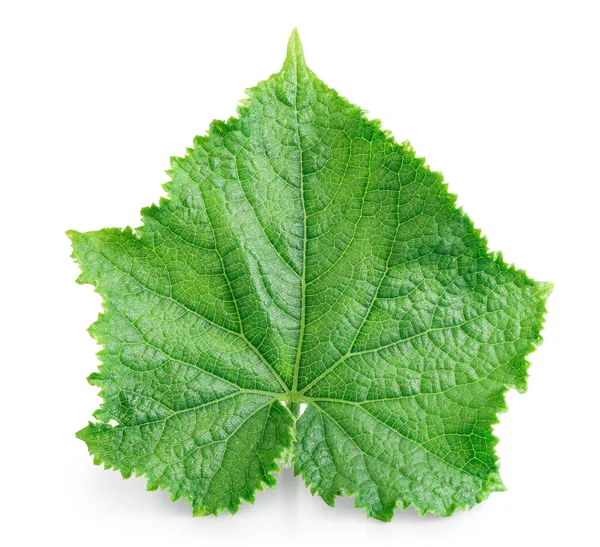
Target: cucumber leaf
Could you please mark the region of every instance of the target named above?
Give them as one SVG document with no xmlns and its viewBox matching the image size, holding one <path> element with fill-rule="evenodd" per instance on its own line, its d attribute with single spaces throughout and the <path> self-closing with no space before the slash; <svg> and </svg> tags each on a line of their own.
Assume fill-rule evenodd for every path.
<svg viewBox="0 0 600 547">
<path fill-rule="evenodd" d="M 89 330 L 102 346 L 99 371 L 89 377 L 90 384 L 100 387 L 103 402 L 92 423 L 77 433 L 100 465 L 148 477 L 148 489 L 168 489 L 173 499 L 185 498 L 197 516 L 237 510 L 242 500 L 253 502 L 256 490 L 276 485 L 277 461 L 290 460 L 309 487 L 332 506 L 337 495 L 352 495 L 369 516 L 388 521 L 397 506 L 445 516 L 485 499 L 492 492 L 502 490 L 492 428 L 505 405 L 504 394 L 510 387 L 525 391 L 528 365 L 525 356 L 537 346 L 551 284 L 536 282 L 488 251 L 486 241 L 449 193 L 441 175 L 430 170 L 407 143 L 398 144 L 380 125 L 319 80 L 306 64 L 297 31 L 293 31 L 282 70 L 248 91 L 235 119 L 213 122 L 206 136 L 197 137 L 184 158 L 173 158 L 166 198 L 143 210 L 141 227 L 69 234 L 81 270 L 80 283 L 92 283 L 103 298 L 104 311 Z"/>
</svg>

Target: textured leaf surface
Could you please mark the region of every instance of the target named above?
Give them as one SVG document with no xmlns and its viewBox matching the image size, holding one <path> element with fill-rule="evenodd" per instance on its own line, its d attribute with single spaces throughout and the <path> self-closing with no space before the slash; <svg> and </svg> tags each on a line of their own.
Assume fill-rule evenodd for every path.
<svg viewBox="0 0 600 547">
<path fill-rule="evenodd" d="M 144 474 L 150 489 L 164 488 L 190 502 L 196 515 L 238 510 L 241 500 L 253 501 L 255 490 L 275 484 L 276 461 L 292 454 L 296 472 L 330 505 L 340 493 L 352 494 L 370 516 L 389 521 L 396 506 L 444 515 L 474 504 L 501 488 L 492 431 L 508 388 L 526 389 L 527 355 L 539 341 L 544 305 L 552 286 L 535 282 L 487 250 L 486 242 L 448 192 L 440 174 L 430 171 L 407 143 L 399 144 L 307 69 L 298 36 L 293 32 L 283 70 L 250 90 L 237 119 L 212 123 L 207 136 L 197 137 L 184 158 L 173 158 L 167 199 L 142 211 L 143 225 L 134 231 L 114 229 L 69 234 L 82 272 L 78 282 L 93 284 L 104 299 L 104 312 L 90 330 L 102 345 L 100 370 L 89 378 L 105 399 L 93 422 L 79 433 L 97 462 L 121 471 L 123 475 Z M 298 419 L 300 403 L 307 407 Z"/>
</svg>

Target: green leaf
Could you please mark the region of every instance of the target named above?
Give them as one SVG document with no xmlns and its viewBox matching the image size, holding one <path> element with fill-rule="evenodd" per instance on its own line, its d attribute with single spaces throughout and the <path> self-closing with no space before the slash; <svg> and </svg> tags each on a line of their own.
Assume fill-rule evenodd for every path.
<svg viewBox="0 0 600 547">
<path fill-rule="evenodd" d="M 441 175 L 431 171 L 407 143 L 398 144 L 380 126 L 322 82 L 306 66 L 299 38 L 294 30 L 282 70 L 250 90 L 237 118 L 213 122 L 207 135 L 196 139 L 184 158 L 173 158 L 167 199 L 142 211 L 143 225 L 135 230 L 106 229 L 87 233 L 69 232 L 82 274 L 77 281 L 93 284 L 104 299 L 104 311 L 89 331 L 102 345 L 100 370 L 89 377 L 105 399 L 93 422 L 78 433 L 100 465 L 148 477 L 148 489 L 162 488 L 192 504 L 195 516 L 237 510 L 242 500 L 253 501 L 256 490 L 275 485 L 276 460 L 291 459 L 309 487 L 332 506 L 337 495 L 348 494 L 372 517 L 389 521 L 396 506 L 444 515 L 473 505 L 502 488 L 492 433 L 508 387 L 526 390 L 527 356 L 538 343 L 550 283 L 537 283 L 487 250 L 486 241 L 447 191 Z"/>
</svg>

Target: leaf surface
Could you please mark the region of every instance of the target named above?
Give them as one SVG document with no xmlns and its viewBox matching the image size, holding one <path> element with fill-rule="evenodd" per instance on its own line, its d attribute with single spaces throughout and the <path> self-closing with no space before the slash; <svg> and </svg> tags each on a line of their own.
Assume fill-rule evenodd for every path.
<svg viewBox="0 0 600 547">
<path fill-rule="evenodd" d="M 90 330 L 102 346 L 100 370 L 89 377 L 105 399 L 93 422 L 79 432 L 98 464 L 147 477 L 149 489 L 163 488 L 191 503 L 195 516 L 237 510 L 242 500 L 253 501 L 256 490 L 275 484 L 276 461 L 292 454 L 296 472 L 330 505 L 340 493 L 353 494 L 369 516 L 389 521 L 396 506 L 443 515 L 473 505 L 502 488 L 492 433 L 508 387 L 526 390 L 527 356 L 539 342 L 544 306 L 552 285 L 535 282 L 487 250 L 486 242 L 448 192 L 440 174 L 431 171 L 407 143 L 398 144 L 380 126 L 322 82 L 307 68 L 298 35 L 294 30 L 282 70 L 250 90 L 237 118 L 212 123 L 207 136 L 197 137 L 184 158 L 173 158 L 167 199 L 142 211 L 142 227 L 69 234 L 82 274 L 77 281 L 93 284 L 104 299 L 104 311 Z"/>
</svg>

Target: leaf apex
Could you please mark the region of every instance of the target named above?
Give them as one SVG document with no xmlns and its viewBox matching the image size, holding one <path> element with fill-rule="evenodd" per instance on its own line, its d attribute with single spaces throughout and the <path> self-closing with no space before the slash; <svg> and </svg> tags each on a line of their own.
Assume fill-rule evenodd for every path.
<svg viewBox="0 0 600 547">
<path fill-rule="evenodd" d="M 294 28 L 288 41 L 286 58 L 284 64 L 287 67 L 305 67 L 306 65 L 302 43 L 297 28 Z"/>
</svg>

